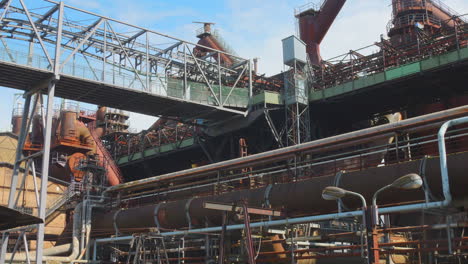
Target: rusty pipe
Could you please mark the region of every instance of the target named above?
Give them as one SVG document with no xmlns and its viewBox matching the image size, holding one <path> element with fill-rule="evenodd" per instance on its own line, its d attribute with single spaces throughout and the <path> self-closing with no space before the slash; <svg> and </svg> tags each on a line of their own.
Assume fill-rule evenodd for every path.
<svg viewBox="0 0 468 264">
<path fill-rule="evenodd" d="M 332 145 L 336 145 L 355 140 L 363 139 L 391 132 L 399 131 L 427 124 L 449 120 L 457 117 L 466 116 L 468 113 L 468 105 L 407 119 L 398 122 L 386 124 L 361 130 L 326 138 L 297 145 L 274 150 L 241 158 L 234 159 L 199 167 L 181 171 L 130 182 L 110 187 L 106 190 L 109 193 L 121 191 L 134 191 L 140 189 L 148 188 L 156 184 L 162 180 L 174 179 L 189 176 L 216 172 L 217 170 L 226 169 L 239 168 L 277 159 L 285 159 L 289 157 L 294 157 L 295 154 L 323 148 Z"/>
<path fill-rule="evenodd" d="M 238 202 L 241 198 L 247 200 L 250 206 L 261 207 L 267 200 L 273 209 L 279 210 L 284 208 L 285 213 L 290 217 L 331 213 L 336 209 L 336 203 L 332 201 L 326 201 L 321 198 L 321 191 L 327 186 L 333 185 L 335 175 L 314 178 L 298 182 L 279 184 L 251 190 L 244 190 L 212 196 L 195 198 L 158 204 L 152 204 L 140 207 L 119 210 L 108 213 L 96 213 L 92 226 L 98 230 L 118 231 L 122 233 L 140 228 L 142 229 L 158 227 L 162 229 L 177 229 L 190 226 L 195 227 L 205 226 L 205 220 L 209 219 L 211 223 L 219 225 L 221 221 L 221 213 L 204 208 L 203 203 L 208 201 L 215 202 L 233 203 Z M 400 176 L 412 172 L 419 172 L 420 160 L 382 167 L 373 168 L 363 171 L 350 172 L 343 175 L 340 182 L 340 187 L 358 192 L 369 200 L 375 190 L 391 182 Z M 465 175 L 463 165 L 468 157 L 468 153 L 449 156 L 451 181 L 452 195 L 458 199 L 464 198 L 466 193 L 463 187 L 468 185 L 468 179 Z M 427 174 L 425 179 L 434 196 L 443 194 L 442 185 L 440 179 L 440 166 L 438 158 L 428 158 L 426 165 Z M 399 191 L 397 196 L 393 190 L 381 195 L 382 209 L 386 205 L 398 203 L 405 203 L 425 199 L 422 191 Z M 359 200 L 350 198 L 346 202 L 348 206 L 356 208 L 360 206 Z M 111 230 L 115 226 L 119 230 Z"/>
<path fill-rule="evenodd" d="M 323 4 L 320 10 L 307 10 L 297 15 L 299 22 L 300 37 L 307 45 L 306 49 L 312 64 L 317 65 L 321 65 L 320 44 L 327 33 L 336 17 L 346 2 L 346 0 L 326 0 Z"/>
</svg>

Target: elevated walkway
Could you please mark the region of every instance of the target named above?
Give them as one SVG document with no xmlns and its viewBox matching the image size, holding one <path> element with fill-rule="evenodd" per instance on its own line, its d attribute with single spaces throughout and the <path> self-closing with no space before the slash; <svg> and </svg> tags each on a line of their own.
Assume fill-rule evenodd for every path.
<svg viewBox="0 0 468 264">
<path fill-rule="evenodd" d="M 1 24 L 0 29 L 0 86 L 29 91 L 47 90 L 47 82 L 54 76 L 59 76 L 55 95 L 62 98 L 93 104 L 105 106 L 148 115 L 177 117 L 182 120 L 203 119 L 210 121 L 219 121 L 233 116 L 246 114 L 251 94 L 251 84 L 247 81 L 251 71 L 249 60 L 237 57 L 238 64 L 227 67 L 218 64 L 210 58 L 196 58 L 191 50 L 197 45 L 163 34 L 65 5 L 61 10 L 60 4 L 53 1 L 38 1 L 34 5 L 44 5 L 44 8 L 27 9 L 20 1 L 0 1 Z M 62 18 L 78 17 L 87 24 Z M 217 50 L 210 50 L 214 53 L 225 53 Z M 58 49 L 60 57 L 55 59 Z M 175 79 L 178 85 L 173 85 Z"/>
</svg>

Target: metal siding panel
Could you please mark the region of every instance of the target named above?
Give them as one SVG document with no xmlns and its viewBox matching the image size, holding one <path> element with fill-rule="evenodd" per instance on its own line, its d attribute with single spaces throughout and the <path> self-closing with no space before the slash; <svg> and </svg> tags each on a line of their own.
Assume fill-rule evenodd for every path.
<svg viewBox="0 0 468 264">
<path fill-rule="evenodd" d="M 439 66 L 440 65 L 439 60 L 440 59 L 439 56 L 434 57 L 430 58 L 421 61 L 421 68 L 423 71 L 431 69 Z"/>
<path fill-rule="evenodd" d="M 440 55 L 440 63 L 441 65 L 446 64 L 448 64 L 456 61 L 459 60 L 459 56 L 458 51 L 454 51 L 443 55 Z"/>
<path fill-rule="evenodd" d="M 460 52 L 460 57 L 461 59 L 465 59 L 468 58 L 468 46 L 467 48 L 461 49 Z"/>
<path fill-rule="evenodd" d="M 315 101 L 320 100 L 324 97 L 323 95 L 323 91 L 312 91 L 310 94 L 310 101 Z"/>
<path fill-rule="evenodd" d="M 420 62 L 416 62 L 416 63 L 407 64 L 400 67 L 388 70 L 385 72 L 387 80 L 391 80 L 399 78 L 405 76 L 420 72 L 421 68 Z"/>
</svg>

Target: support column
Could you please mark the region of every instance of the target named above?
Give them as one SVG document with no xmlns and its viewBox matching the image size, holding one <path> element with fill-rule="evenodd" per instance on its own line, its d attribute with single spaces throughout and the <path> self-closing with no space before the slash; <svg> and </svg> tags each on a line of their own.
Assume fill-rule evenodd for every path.
<svg viewBox="0 0 468 264">
<path fill-rule="evenodd" d="M 14 166 L 12 174 L 10 189 L 8 204 L 8 208 L 15 208 L 15 197 L 18 181 L 19 168 L 21 164 L 20 160 L 22 157 L 22 151 L 29 128 L 27 120 L 28 121 L 30 106 L 31 99 L 32 95 L 30 94 L 26 94 L 24 109 L 23 111 L 21 128 L 19 136 L 18 141 Z M 0 264 L 5 264 L 5 258 L 7 250 L 9 238 L 9 232 L 3 233 L 1 249 L 0 256 Z"/>
<path fill-rule="evenodd" d="M 45 129 L 44 137 L 43 157 L 42 161 L 41 182 L 39 213 L 39 217 L 45 221 L 47 201 L 47 194 L 48 178 L 50 158 L 51 137 L 52 129 L 52 119 L 56 84 L 60 77 L 61 59 L 62 32 L 64 12 L 64 4 L 62 1 L 59 3 L 57 27 L 57 34 L 55 46 L 54 68 L 54 75 L 49 82 L 48 87 L 48 94 Z M 36 245 L 36 263 L 42 264 L 43 252 L 43 246 L 45 230 L 45 223 L 38 225 Z"/>
<path fill-rule="evenodd" d="M 50 156 L 51 137 L 52 127 L 52 119 L 54 103 L 55 88 L 56 80 L 52 79 L 49 84 L 48 90 L 47 111 L 46 121 L 45 128 L 43 155 L 42 161 L 41 182 L 40 198 L 39 207 L 39 218 L 45 220 L 45 216 L 47 203 L 47 193 L 48 179 Z M 37 238 L 36 263 L 42 263 L 43 249 L 44 236 L 45 230 L 45 224 L 43 223 L 38 225 Z"/>
</svg>

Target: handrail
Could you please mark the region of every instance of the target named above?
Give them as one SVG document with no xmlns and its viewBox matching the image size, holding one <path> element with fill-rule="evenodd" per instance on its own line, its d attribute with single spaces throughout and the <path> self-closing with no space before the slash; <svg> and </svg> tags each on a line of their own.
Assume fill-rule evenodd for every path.
<svg viewBox="0 0 468 264">
<path fill-rule="evenodd" d="M 438 136 L 439 144 L 439 153 L 441 161 L 441 180 L 445 198 L 443 201 L 394 206 L 378 209 L 379 213 L 382 214 L 409 212 L 421 210 L 426 210 L 436 208 L 442 208 L 450 205 L 452 201 L 447 170 L 447 165 L 444 135 L 449 127 L 465 123 L 468 123 L 468 117 L 463 117 L 445 122 L 439 130 Z M 261 227 L 268 228 L 273 226 L 297 224 L 303 223 L 345 218 L 360 216 L 364 214 L 360 209 L 356 211 L 321 215 L 301 217 L 295 218 L 258 222 L 250 224 L 250 228 Z M 237 230 L 245 228 L 243 224 L 234 224 L 236 225 L 221 226 L 184 230 L 179 230 L 161 233 L 162 236 L 171 236 L 217 232 L 221 232 L 225 227 L 225 230 Z M 96 240 L 95 245 L 100 244 L 128 240 L 132 238 L 132 236 L 125 236 L 123 237 L 119 237 L 99 239 Z"/>
<path fill-rule="evenodd" d="M 301 153 L 307 153 L 319 149 L 323 149 L 330 146 L 340 146 L 340 143 L 348 143 L 353 140 L 357 141 L 380 135 L 387 135 L 402 130 L 439 122 L 455 117 L 464 116 L 468 113 L 468 105 L 460 107 L 416 117 L 389 124 L 369 128 L 340 135 L 313 141 L 297 145 L 274 150 L 241 158 L 234 159 L 199 167 L 152 177 L 115 186 L 109 187 L 106 191 L 113 192 L 123 190 L 145 188 L 162 180 L 173 180 L 176 178 L 181 178 L 196 175 L 205 175 L 211 173 L 215 173 L 220 170 L 240 168 L 268 161 L 275 161 L 287 159 Z"/>
</svg>

